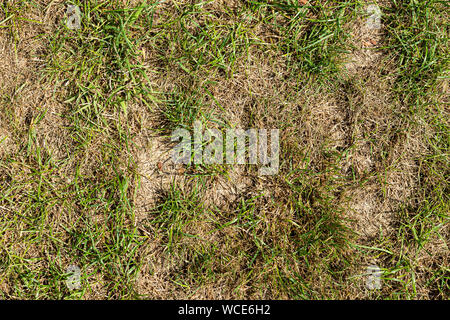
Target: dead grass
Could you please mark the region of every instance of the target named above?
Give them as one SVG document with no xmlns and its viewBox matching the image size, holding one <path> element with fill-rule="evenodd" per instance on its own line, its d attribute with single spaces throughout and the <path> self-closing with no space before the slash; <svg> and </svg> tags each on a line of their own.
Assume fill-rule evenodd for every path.
<svg viewBox="0 0 450 320">
<path fill-rule="evenodd" d="M 313 1 L 302 7 L 290 1 L 251 3 L 239 1 L 212 1 L 199 6 L 190 1 L 155 4 L 140 1 L 108 2 L 94 10 L 96 1 L 88 1 L 81 10 L 90 12 L 80 33 L 63 29 L 64 2 L 10 2 L 0 13 L 0 35 L 0 227 L 0 297 L 15 299 L 107 299 L 130 298 L 177 299 L 447 299 L 449 292 L 448 143 L 447 78 L 441 80 L 413 102 L 399 89 L 406 76 L 394 51 L 392 21 L 385 17 L 382 30 L 367 30 L 363 14 L 365 3 Z M 189 129 L 196 118 L 211 128 L 280 128 L 281 145 L 280 172 L 273 176 L 258 176 L 257 169 L 249 165 L 174 165 L 171 161 L 169 132 L 179 125 Z M 84 275 L 82 289 L 71 293 L 64 284 L 66 266 L 78 263 Z M 365 267 L 375 263 L 384 270 L 382 290 L 370 291 L 365 288 Z M 112 8 L 139 8 L 143 11 L 107 11 Z M 383 1 L 385 13 L 392 7 L 391 1 Z M 428 78 L 414 81 L 428 85 Z"/>
</svg>

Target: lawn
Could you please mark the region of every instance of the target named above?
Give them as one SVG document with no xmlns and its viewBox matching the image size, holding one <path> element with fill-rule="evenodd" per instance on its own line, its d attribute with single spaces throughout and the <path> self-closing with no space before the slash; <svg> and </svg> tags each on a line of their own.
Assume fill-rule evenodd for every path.
<svg viewBox="0 0 450 320">
<path fill-rule="evenodd" d="M 378 0 L 381 17 L 377 26 L 365 0 L 234 0 L 176 1 L 94 0 L 78 1 L 44 0 L 4 0 L 0 5 L 0 299 L 450 299 L 450 208 L 449 3 L 443 0 Z M 257 164 L 174 163 L 172 133 L 179 128 L 192 131 L 195 123 L 224 133 L 235 128 L 279 129 L 279 167 L 276 174 L 261 175 Z M 78 5 L 81 13 L 81 28 L 67 28 L 67 5 Z M 367 267 L 376 265 L 381 271 L 379 288 L 368 287 Z M 80 282 L 72 286 L 69 281 L 74 267 L 80 271 Z"/>
</svg>

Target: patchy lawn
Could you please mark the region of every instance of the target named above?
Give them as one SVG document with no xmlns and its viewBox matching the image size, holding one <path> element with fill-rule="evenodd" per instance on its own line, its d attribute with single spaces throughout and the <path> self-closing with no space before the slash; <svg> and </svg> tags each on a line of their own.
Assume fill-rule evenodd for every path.
<svg viewBox="0 0 450 320">
<path fill-rule="evenodd" d="M 449 3 L 435 0 L 377 1 L 382 13 L 380 29 L 368 23 L 368 0 L 322 0 L 112 1 L 11 0 L 0 3 L 0 299 L 446 299 L 450 299 L 449 148 L 448 29 Z M 173 164 L 171 133 L 177 128 L 191 129 L 197 119 L 205 127 L 224 131 L 230 128 L 276 128 L 280 130 L 280 166 L 277 175 L 260 176 L 255 165 Z M 79 5 L 82 15 L 80 30 L 66 28 L 67 4 Z M 368 290 L 366 269 L 375 264 L 382 270 L 381 289 Z M 81 286 L 70 291 L 66 283 L 69 265 L 81 268 Z"/>
</svg>

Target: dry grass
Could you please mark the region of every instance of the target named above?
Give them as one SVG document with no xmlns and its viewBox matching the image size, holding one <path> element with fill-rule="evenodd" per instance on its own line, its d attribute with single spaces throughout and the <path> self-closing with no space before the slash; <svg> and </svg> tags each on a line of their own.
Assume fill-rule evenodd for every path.
<svg viewBox="0 0 450 320">
<path fill-rule="evenodd" d="M 64 1 L 9 1 L 1 6 L 0 17 L 0 297 L 32 299 L 240 299 L 449 299 L 449 272 L 448 125 L 448 51 L 446 21 L 449 6 L 439 1 L 380 2 L 384 15 L 382 30 L 367 30 L 364 1 L 310 1 L 304 6 L 295 1 L 211 1 L 199 6 L 194 2 L 104 1 L 102 5 L 93 0 L 80 7 L 85 15 L 81 32 L 64 28 Z M 273 176 L 259 176 L 256 167 L 248 165 L 173 165 L 170 158 L 170 132 L 178 126 L 190 128 L 196 118 L 209 128 L 280 128 L 280 172 Z M 371 263 L 383 268 L 383 289 L 366 290 L 364 272 Z M 69 264 L 79 264 L 83 273 L 82 289 L 69 292 L 64 282 Z"/>
</svg>

